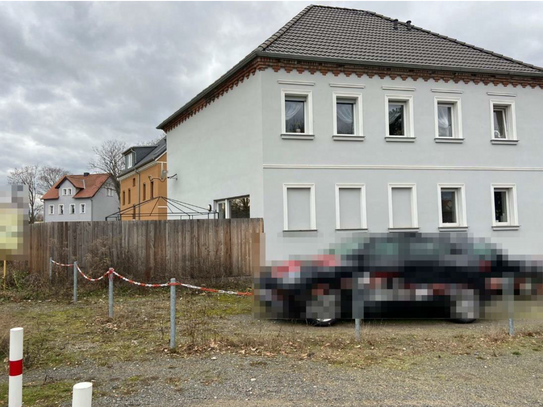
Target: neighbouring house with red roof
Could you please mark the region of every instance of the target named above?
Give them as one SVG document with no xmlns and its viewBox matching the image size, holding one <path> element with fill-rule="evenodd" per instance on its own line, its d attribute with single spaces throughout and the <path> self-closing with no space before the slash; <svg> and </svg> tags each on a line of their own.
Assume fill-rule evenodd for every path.
<svg viewBox="0 0 543 407">
<path fill-rule="evenodd" d="M 104 221 L 105 217 L 119 210 L 119 201 L 115 189 L 115 185 L 112 178 L 109 174 L 93 174 L 85 173 L 82 175 L 67 175 L 58 180 L 52 188 L 43 195 L 42 199 L 44 202 L 44 222 L 53 222 L 94 221 Z"/>
</svg>

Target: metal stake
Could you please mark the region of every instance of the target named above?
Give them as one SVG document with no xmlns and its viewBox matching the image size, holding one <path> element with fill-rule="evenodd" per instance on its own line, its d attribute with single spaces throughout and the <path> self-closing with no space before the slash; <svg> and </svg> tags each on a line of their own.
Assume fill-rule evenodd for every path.
<svg viewBox="0 0 543 407">
<path fill-rule="evenodd" d="M 113 319 L 113 277 L 114 279 L 113 273 L 110 273 L 108 277 L 109 279 L 109 318 Z"/>
<path fill-rule="evenodd" d="M 356 318 L 355 321 L 355 329 L 356 341 L 360 341 L 361 337 L 361 331 L 360 333 L 361 327 L 361 320 L 358 318 Z"/>
<path fill-rule="evenodd" d="M 77 261 L 74 261 L 73 266 L 73 302 L 74 304 L 77 303 L 77 277 L 78 273 L 77 268 Z"/>
<path fill-rule="evenodd" d="M 176 280 L 175 278 L 171 278 L 170 283 L 171 283 L 170 288 L 170 349 L 175 349 L 176 345 L 176 288 L 175 284 Z"/>
<path fill-rule="evenodd" d="M 514 318 L 513 320 L 514 314 L 514 277 L 509 277 L 511 278 L 507 278 L 507 308 L 509 320 L 509 335 L 514 337 Z"/>
<path fill-rule="evenodd" d="M 52 272 L 53 260 L 51 256 L 49 259 L 49 280 L 51 284 L 52 281 Z"/>
</svg>

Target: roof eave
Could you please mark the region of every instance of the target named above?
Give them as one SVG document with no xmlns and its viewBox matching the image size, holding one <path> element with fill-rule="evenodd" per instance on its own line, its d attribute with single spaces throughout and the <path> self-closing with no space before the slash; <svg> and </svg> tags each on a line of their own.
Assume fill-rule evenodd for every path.
<svg viewBox="0 0 543 407">
<path fill-rule="evenodd" d="M 202 98 L 206 96 L 211 92 L 218 86 L 226 81 L 234 74 L 257 56 L 258 52 L 261 48 L 259 47 L 255 50 L 254 50 L 218 79 L 198 94 L 188 102 L 157 126 L 156 129 L 163 130 L 166 125 L 186 110 L 187 110 Z"/>
<path fill-rule="evenodd" d="M 538 77 L 543 77 L 543 72 L 539 73 L 534 73 L 511 71 L 506 71 L 486 69 L 466 68 L 451 66 L 418 65 L 414 64 L 394 63 L 375 61 L 368 61 L 321 57 L 303 55 L 276 53 L 262 51 L 258 51 L 257 56 L 267 57 L 277 59 L 293 59 L 311 61 L 337 63 L 353 65 L 365 65 L 391 67 L 397 67 L 413 69 L 439 70 L 442 71 L 455 71 L 475 73 L 481 73 L 505 75 L 515 76 Z"/>
</svg>

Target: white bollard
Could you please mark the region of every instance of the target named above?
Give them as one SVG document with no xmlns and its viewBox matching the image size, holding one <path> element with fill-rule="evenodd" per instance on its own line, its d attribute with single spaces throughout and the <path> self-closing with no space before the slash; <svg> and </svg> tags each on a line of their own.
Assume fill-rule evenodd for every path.
<svg viewBox="0 0 543 407">
<path fill-rule="evenodd" d="M 73 386 L 73 392 L 72 407 L 92 407 L 92 382 L 81 382 Z"/>
<path fill-rule="evenodd" d="M 10 330 L 9 368 L 9 407 L 22 407 L 23 369 L 23 337 L 24 331 L 22 327 L 18 327 Z"/>
</svg>

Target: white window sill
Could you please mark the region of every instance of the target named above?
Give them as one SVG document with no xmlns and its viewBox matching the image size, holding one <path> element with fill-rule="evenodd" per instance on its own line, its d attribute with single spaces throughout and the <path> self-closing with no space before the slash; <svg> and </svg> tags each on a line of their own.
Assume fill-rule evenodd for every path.
<svg viewBox="0 0 543 407">
<path fill-rule="evenodd" d="M 417 137 L 399 136 L 385 136 L 385 140 L 388 142 L 415 142 L 416 138 Z"/>
<path fill-rule="evenodd" d="M 360 142 L 365 140 L 365 138 L 364 136 L 352 135 L 333 135 L 332 137 L 334 141 L 360 141 Z"/>
<path fill-rule="evenodd" d="M 337 229 L 336 227 L 336 231 L 340 232 L 343 231 L 366 231 L 369 229 L 367 228 L 356 228 L 348 229 L 342 228 L 344 229 Z"/>
<path fill-rule="evenodd" d="M 458 143 L 456 144 L 462 143 L 464 142 L 464 138 L 458 138 L 452 137 L 448 138 L 442 137 L 435 137 L 434 139 L 436 143 Z"/>
<path fill-rule="evenodd" d="M 290 233 L 307 232 L 317 232 L 317 229 L 301 229 L 299 230 L 283 230 L 284 233 Z"/>
<path fill-rule="evenodd" d="M 281 134 L 281 138 L 283 139 L 287 139 L 306 140 L 312 140 L 316 137 L 315 136 L 314 134 L 292 133 L 283 133 L 285 134 Z"/>
<path fill-rule="evenodd" d="M 520 226 L 521 225 L 493 225 L 492 228 L 495 231 L 512 231 L 519 230 Z"/>
<path fill-rule="evenodd" d="M 419 227 L 397 227 L 399 228 L 391 227 L 393 228 L 388 228 L 388 231 L 391 232 L 415 232 L 419 231 Z"/>
<path fill-rule="evenodd" d="M 516 145 L 518 142 L 518 140 L 508 139 L 491 139 L 491 143 L 497 145 Z"/>
<path fill-rule="evenodd" d="M 468 230 L 468 226 L 441 226 L 438 228 L 440 232 L 450 232 L 448 231 L 455 232 L 459 232 L 466 231 Z"/>
</svg>

